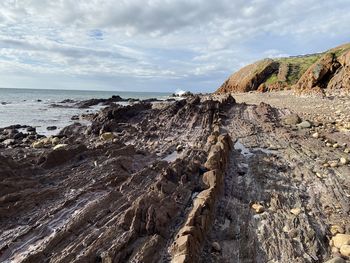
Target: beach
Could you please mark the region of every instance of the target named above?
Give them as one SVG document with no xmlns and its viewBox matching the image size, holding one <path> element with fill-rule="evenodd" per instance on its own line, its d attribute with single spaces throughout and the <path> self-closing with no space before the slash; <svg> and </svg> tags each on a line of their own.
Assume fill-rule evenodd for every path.
<svg viewBox="0 0 350 263">
<path fill-rule="evenodd" d="M 121 105 L 122 98 L 116 96 L 100 100 L 86 99 L 75 105 L 83 107 L 97 103 L 107 104 L 102 108 L 84 117 L 86 123 L 75 122 L 60 130 L 56 135 L 45 137 L 33 131 L 19 133 L 17 126 L 1 129 L 0 168 L 1 175 L 0 224 L 0 261 L 17 262 L 34 262 L 50 260 L 56 262 L 177 262 L 185 256 L 192 262 L 227 262 L 234 257 L 243 262 L 265 262 L 272 258 L 285 262 L 302 262 L 306 258 L 311 262 L 320 262 L 329 257 L 337 247 L 330 245 L 328 239 L 334 243 L 348 231 L 349 194 L 349 128 L 347 122 L 348 100 L 321 99 L 326 106 L 339 101 L 339 113 L 334 120 L 328 118 L 327 113 L 307 106 L 314 98 L 301 98 L 288 93 L 273 92 L 268 94 L 196 95 L 156 102 L 147 100 Z M 282 106 L 275 104 L 281 97 L 288 98 Z M 293 108 L 298 103 L 306 107 Z"/>
</svg>

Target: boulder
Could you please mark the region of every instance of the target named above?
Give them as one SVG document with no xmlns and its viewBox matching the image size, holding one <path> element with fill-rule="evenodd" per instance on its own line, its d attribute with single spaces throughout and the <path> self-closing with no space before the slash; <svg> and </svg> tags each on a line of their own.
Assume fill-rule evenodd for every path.
<svg viewBox="0 0 350 263">
<path fill-rule="evenodd" d="M 74 145 L 76 146 L 68 147 L 62 147 L 54 150 L 47 154 L 47 156 L 44 155 L 40 158 L 45 160 L 44 161 L 42 165 L 43 168 L 52 168 L 62 164 L 68 161 L 73 159 L 76 156 L 82 153 L 87 150 L 86 146 L 82 145 Z"/>
</svg>

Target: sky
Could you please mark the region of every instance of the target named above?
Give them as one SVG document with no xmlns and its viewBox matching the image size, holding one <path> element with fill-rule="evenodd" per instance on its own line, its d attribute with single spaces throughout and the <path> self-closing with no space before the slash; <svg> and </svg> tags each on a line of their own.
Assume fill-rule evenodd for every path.
<svg viewBox="0 0 350 263">
<path fill-rule="evenodd" d="M 233 72 L 245 65 L 266 57 L 277 57 L 320 52 L 350 41 L 350 0 L 344 0 L 158 0 L 57 0 L 53 1 L 37 0 L 0 0 L 0 87 L 13 88 L 35 88 L 60 89 L 171 92 L 178 90 L 189 90 L 193 92 L 213 92 Z"/>
</svg>

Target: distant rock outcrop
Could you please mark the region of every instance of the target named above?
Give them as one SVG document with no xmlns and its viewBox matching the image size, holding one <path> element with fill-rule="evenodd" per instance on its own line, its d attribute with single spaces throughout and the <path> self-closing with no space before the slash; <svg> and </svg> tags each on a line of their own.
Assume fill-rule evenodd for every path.
<svg viewBox="0 0 350 263">
<path fill-rule="evenodd" d="M 284 58 L 272 59 L 265 59 L 244 67 L 229 77 L 215 93 L 230 93 L 255 91 L 262 92 L 273 91 L 287 89 L 293 89 L 298 94 L 306 94 L 343 93 L 350 93 L 350 44 L 346 44 L 322 53 Z"/>
<path fill-rule="evenodd" d="M 335 72 L 339 68 L 340 64 L 336 59 L 335 53 L 326 53 L 304 73 L 295 86 L 296 89 L 301 92 L 307 92 L 318 91 L 323 88 L 326 88 L 330 78 Z"/>
<path fill-rule="evenodd" d="M 278 70 L 279 63 L 271 59 L 266 59 L 249 65 L 241 69 L 237 72 L 230 76 L 228 80 L 219 88 L 218 93 L 237 92 L 246 92 L 256 90 L 259 86 L 262 83 L 272 74 Z"/>
</svg>

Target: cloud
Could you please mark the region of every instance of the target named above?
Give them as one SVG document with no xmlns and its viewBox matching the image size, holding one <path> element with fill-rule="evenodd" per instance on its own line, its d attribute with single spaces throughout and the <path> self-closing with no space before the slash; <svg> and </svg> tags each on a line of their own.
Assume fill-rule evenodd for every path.
<svg viewBox="0 0 350 263">
<path fill-rule="evenodd" d="M 70 78 L 76 82 L 90 87 L 92 82 L 104 85 L 108 88 L 115 87 L 118 81 L 123 82 L 123 89 L 168 90 L 186 87 L 196 90 L 212 91 L 229 75 L 240 67 L 263 57 L 279 56 L 318 52 L 349 40 L 350 28 L 350 3 L 346 0 L 321 1 L 315 0 L 219 0 L 215 1 L 201 0 L 94 0 L 87 1 L 77 0 L 44 1 L 40 0 L 2 0 L 0 4 L 0 57 L 1 79 L 9 81 L 3 85 L 17 87 L 15 76 L 21 74 L 32 76 L 36 87 L 41 87 L 40 79 L 49 79 L 58 83 L 64 78 Z M 3 78 L 5 74 L 12 74 L 12 78 Z"/>
</svg>

